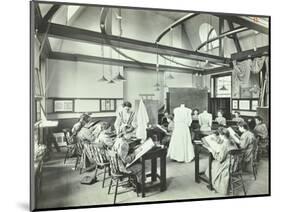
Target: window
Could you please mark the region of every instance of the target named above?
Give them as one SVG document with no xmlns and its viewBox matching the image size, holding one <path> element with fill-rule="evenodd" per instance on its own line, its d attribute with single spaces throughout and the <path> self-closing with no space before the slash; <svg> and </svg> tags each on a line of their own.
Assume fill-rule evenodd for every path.
<svg viewBox="0 0 281 212">
<path fill-rule="evenodd" d="M 42 120 L 41 119 L 41 100 L 35 100 L 35 122 Z"/>
<path fill-rule="evenodd" d="M 206 41 L 211 39 L 217 37 L 217 33 L 214 27 L 211 25 L 207 23 L 204 23 L 200 25 L 199 32 L 199 36 L 202 43 L 206 42 Z M 211 50 L 215 48 L 219 47 L 219 40 L 216 40 L 212 42 L 208 44 L 206 44 L 203 48 L 202 46 L 202 50 L 207 51 Z"/>
<path fill-rule="evenodd" d="M 222 76 L 213 76 L 214 82 L 214 96 L 217 98 L 230 98 L 231 96 L 231 75 L 226 75 Z"/>
</svg>

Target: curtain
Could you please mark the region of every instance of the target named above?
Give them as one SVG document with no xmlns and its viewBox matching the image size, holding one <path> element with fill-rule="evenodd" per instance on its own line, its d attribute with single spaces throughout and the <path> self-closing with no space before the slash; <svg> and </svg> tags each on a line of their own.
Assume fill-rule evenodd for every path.
<svg viewBox="0 0 281 212">
<path fill-rule="evenodd" d="M 252 70 L 251 68 L 252 73 L 257 74 L 260 72 L 265 62 L 266 58 L 269 58 L 265 56 L 264 56 L 260 58 L 254 58 L 253 62 L 252 63 Z"/>
<path fill-rule="evenodd" d="M 245 84 L 249 82 L 250 74 L 252 67 L 252 62 L 249 58 L 249 60 L 245 60 L 241 62 L 237 63 L 238 62 L 234 60 L 233 63 L 234 72 L 233 77 L 234 75 L 234 80 L 237 80 L 241 82 L 241 83 L 245 83 Z"/>
</svg>

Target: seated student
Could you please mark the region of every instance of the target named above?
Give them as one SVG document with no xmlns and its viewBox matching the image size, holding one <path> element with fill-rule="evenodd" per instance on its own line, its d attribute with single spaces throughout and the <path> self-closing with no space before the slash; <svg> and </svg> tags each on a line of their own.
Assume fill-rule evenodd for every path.
<svg viewBox="0 0 281 212">
<path fill-rule="evenodd" d="M 231 120 L 237 122 L 241 122 L 245 120 L 241 117 L 240 116 L 240 112 L 239 111 L 235 111 L 234 114 L 234 118 Z"/>
<path fill-rule="evenodd" d="M 169 113 L 167 112 L 165 112 L 164 115 L 161 120 L 161 125 L 165 126 L 166 128 L 168 125 L 169 124 L 167 118 L 168 120 Z"/>
<path fill-rule="evenodd" d="M 239 130 L 242 134 L 240 138 L 240 145 L 239 143 L 240 148 L 241 148 L 245 150 L 244 163 L 244 169 L 247 170 L 252 170 L 250 169 L 251 161 L 253 156 L 253 152 L 255 143 L 255 138 L 254 134 L 250 131 L 247 123 L 243 121 L 238 123 L 238 128 Z"/>
<path fill-rule="evenodd" d="M 77 134 L 81 129 L 87 122 L 89 118 L 90 117 L 86 114 L 82 114 L 79 119 L 78 122 L 73 125 L 72 130 L 71 130 L 73 135 L 77 135 Z"/>
<path fill-rule="evenodd" d="M 193 108 L 192 115 L 192 120 L 198 120 L 199 113 L 199 109 L 195 108 L 194 110 Z"/>
<path fill-rule="evenodd" d="M 112 148 L 112 145 L 113 147 L 115 141 L 115 137 L 112 131 L 110 124 L 106 122 L 105 121 L 102 125 L 102 127 L 101 131 L 97 137 L 95 141 L 95 143 L 101 144 L 103 147 L 108 148 Z"/>
<path fill-rule="evenodd" d="M 141 183 L 142 177 L 142 167 L 140 163 L 135 162 L 134 164 L 127 168 L 126 165 L 132 162 L 135 158 L 135 153 L 129 153 L 129 144 L 128 142 L 134 134 L 132 134 L 132 131 L 128 130 L 127 130 L 123 132 L 124 133 L 119 135 L 122 137 L 118 137 L 115 142 L 112 149 L 116 152 L 120 160 L 119 165 L 120 171 L 124 172 L 125 173 L 132 173 L 136 175 L 137 177 L 137 182 L 140 183 Z"/>
<path fill-rule="evenodd" d="M 216 119 L 215 120 L 217 123 L 218 121 L 218 124 L 222 126 L 226 126 L 226 120 L 223 116 L 223 111 L 222 110 L 218 110 Z"/>
<path fill-rule="evenodd" d="M 162 140 L 162 144 L 166 146 L 168 146 L 171 138 L 172 133 L 174 129 L 174 125 L 173 116 L 171 115 L 170 114 L 167 118 L 168 125 L 167 128 L 167 132 L 165 136 Z"/>
<path fill-rule="evenodd" d="M 213 155 L 214 159 L 212 162 L 212 168 L 211 172 L 212 176 L 212 184 L 213 186 L 216 191 L 223 194 L 227 194 L 229 183 L 229 169 L 230 163 L 229 156 L 228 152 L 234 149 L 237 149 L 237 147 L 231 138 L 230 135 L 229 131 L 225 128 L 221 127 L 219 127 L 216 133 L 218 137 L 218 141 L 219 147 Z M 208 167 L 205 173 L 209 178 L 209 167 Z"/>
<path fill-rule="evenodd" d="M 82 153 L 82 146 L 81 146 L 79 134 L 81 130 L 85 125 L 89 119 L 89 116 L 86 114 L 82 114 L 79 119 L 77 123 L 75 123 L 71 130 L 72 134 L 70 142 L 73 144 L 75 144 L 75 146 L 72 150 L 72 151 L 71 155 L 73 156 L 79 154 L 77 155 L 81 155 Z"/>
<path fill-rule="evenodd" d="M 257 116 L 256 115 L 255 120 L 256 125 L 254 129 L 254 133 L 256 136 L 262 138 L 260 139 L 264 139 L 268 137 L 268 131 L 267 127 L 265 123 L 263 123 L 263 119 L 259 116 Z"/>
</svg>

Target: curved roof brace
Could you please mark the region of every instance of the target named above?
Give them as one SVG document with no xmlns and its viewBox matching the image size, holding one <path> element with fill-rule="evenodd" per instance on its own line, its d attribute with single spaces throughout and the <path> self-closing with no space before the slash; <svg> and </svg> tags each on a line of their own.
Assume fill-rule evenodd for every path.
<svg viewBox="0 0 281 212">
<path fill-rule="evenodd" d="M 204 42 L 200 45 L 199 45 L 195 51 L 199 51 L 201 48 L 207 44 L 219 39 L 221 39 L 230 35 L 236 34 L 244 31 L 251 30 L 246 27 L 239 27 L 237 28 L 236 28 L 227 32 L 223 33 L 220 35 L 214 38 L 208 40 Z"/>
<path fill-rule="evenodd" d="M 155 43 L 159 43 L 162 38 L 169 32 L 174 28 L 179 25 L 183 23 L 187 20 L 192 18 L 198 15 L 199 14 L 194 13 L 190 13 L 177 20 L 173 23 L 164 29 L 156 39 Z M 175 64 L 183 66 L 189 68 L 194 68 L 196 70 L 202 70 L 202 69 L 195 67 L 186 65 L 177 61 L 173 60 L 172 60 L 166 56 L 162 55 L 164 54 L 160 54 L 158 55 L 165 59 Z"/>
<path fill-rule="evenodd" d="M 109 13 L 110 8 L 104 7 L 101 9 L 100 20 L 100 28 L 102 33 L 106 35 L 110 34 L 111 36 L 112 34 L 112 32 L 107 32 L 106 27 L 106 20 L 108 16 L 108 11 Z M 140 64 L 143 62 L 136 60 L 136 59 L 129 56 L 121 51 L 117 48 L 112 45 L 111 44 L 110 40 L 108 38 L 107 40 L 105 35 L 105 38 L 106 41 L 114 51 L 126 58 Z"/>
<path fill-rule="evenodd" d="M 160 41 L 164 35 L 171 31 L 172 29 L 181 24 L 187 20 L 192 18 L 198 15 L 199 14 L 191 13 L 177 20 L 162 31 L 158 37 L 157 37 L 155 42 L 157 43 L 160 42 Z"/>
</svg>

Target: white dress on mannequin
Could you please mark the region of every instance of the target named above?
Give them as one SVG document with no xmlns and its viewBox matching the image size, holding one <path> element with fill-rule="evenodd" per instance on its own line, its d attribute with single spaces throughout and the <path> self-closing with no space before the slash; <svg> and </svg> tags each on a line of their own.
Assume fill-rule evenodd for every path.
<svg viewBox="0 0 281 212">
<path fill-rule="evenodd" d="M 189 128 L 192 122 L 192 118 L 191 116 L 192 110 L 188 108 L 187 108 L 183 105 L 181 105 L 181 106 L 174 109 L 174 130 L 172 134 L 167 156 L 171 159 L 175 160 L 179 162 L 189 162 L 193 160 L 194 156 L 194 151 Z"/>
</svg>

